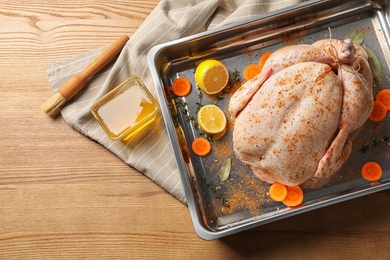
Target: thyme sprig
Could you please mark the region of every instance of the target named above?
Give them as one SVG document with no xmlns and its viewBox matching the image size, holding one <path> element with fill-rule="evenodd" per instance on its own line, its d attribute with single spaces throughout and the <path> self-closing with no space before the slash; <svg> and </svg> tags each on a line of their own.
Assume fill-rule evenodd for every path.
<svg viewBox="0 0 390 260">
<path fill-rule="evenodd" d="M 189 112 L 187 108 L 187 102 L 176 97 L 175 99 L 176 105 L 181 112 L 184 116 L 186 120 L 192 124 L 199 132 L 200 135 L 203 136 L 210 141 L 212 141 L 212 136 L 209 134 L 203 131 L 199 126 L 196 120 L 195 121 L 195 116 L 190 113 Z M 202 102 L 203 100 L 203 94 L 202 90 L 198 87 L 198 101 L 194 104 L 196 104 L 196 108 L 195 113 L 197 114 L 201 108 L 202 107 L 204 106 Z M 211 103 L 215 105 L 219 106 L 217 105 L 219 101 L 224 99 L 223 92 L 221 95 L 217 95 L 215 101 Z"/>
<path fill-rule="evenodd" d="M 189 113 L 188 109 L 186 108 L 187 104 L 185 101 L 176 99 L 176 102 L 177 106 L 179 109 L 183 114 L 186 120 L 192 124 L 199 132 L 200 135 L 205 137 L 206 139 L 211 141 L 213 137 L 202 130 L 201 130 L 198 124 L 195 119 L 195 116 Z"/>
<path fill-rule="evenodd" d="M 178 110 L 183 114 L 186 121 L 190 122 L 192 126 L 193 126 L 198 130 L 200 135 L 203 136 L 210 141 L 212 141 L 212 136 L 201 130 L 199 125 L 197 122 L 196 117 L 189 112 L 187 108 L 187 102 L 175 96 L 175 103 Z M 201 172 L 201 178 L 205 181 L 208 188 L 211 189 L 216 196 L 216 198 L 221 200 L 224 207 L 229 207 L 229 203 L 227 199 L 222 195 L 224 194 L 219 192 L 217 187 L 214 186 L 212 182 L 215 176 L 209 180 L 208 180 L 203 172 Z M 197 114 L 202 107 L 204 106 L 202 100 L 203 102 L 203 94 L 202 90 L 198 86 L 198 101 L 194 104 L 196 104 L 196 108 L 195 113 Z M 223 95 L 226 94 L 226 90 L 219 95 L 216 96 L 216 98 L 212 104 L 217 105 L 219 101 L 225 98 Z"/>
<path fill-rule="evenodd" d="M 241 79 L 239 71 L 238 71 L 236 68 L 232 74 L 233 75 L 233 79 L 236 83 L 237 82 L 241 81 Z"/>
<path fill-rule="evenodd" d="M 390 140 L 390 134 L 386 135 L 379 139 L 373 138 L 372 141 L 365 144 L 361 147 L 360 151 L 363 153 L 367 152 L 371 147 L 375 146 L 379 146 L 381 143 L 386 142 Z"/>
<path fill-rule="evenodd" d="M 224 197 L 223 193 L 220 193 L 217 188 L 213 185 L 212 180 L 208 181 L 204 173 L 202 172 L 201 171 L 201 175 L 202 179 L 206 182 L 208 188 L 210 188 L 215 194 L 217 199 L 220 199 L 222 201 L 222 205 L 225 207 L 229 207 L 229 201 Z"/>
</svg>

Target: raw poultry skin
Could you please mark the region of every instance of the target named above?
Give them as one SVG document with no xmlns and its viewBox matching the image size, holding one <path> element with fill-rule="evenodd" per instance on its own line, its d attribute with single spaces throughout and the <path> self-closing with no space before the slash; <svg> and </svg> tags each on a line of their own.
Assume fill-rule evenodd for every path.
<svg viewBox="0 0 390 260">
<path fill-rule="evenodd" d="M 372 75 L 367 60 L 367 53 L 359 46 L 353 45 L 351 41 L 347 40 L 322 40 L 310 45 L 295 45 L 282 48 L 271 55 L 264 66 L 263 72 L 244 84 L 232 97 L 229 103 L 229 112 L 235 119 L 233 134 L 234 151 L 243 162 L 251 167 L 255 175 L 267 183 L 279 182 L 289 186 L 298 185 L 317 178 L 329 178 L 340 169 L 349 156 L 352 146 L 350 135 L 366 121 L 373 107 L 372 86 Z"/>
</svg>

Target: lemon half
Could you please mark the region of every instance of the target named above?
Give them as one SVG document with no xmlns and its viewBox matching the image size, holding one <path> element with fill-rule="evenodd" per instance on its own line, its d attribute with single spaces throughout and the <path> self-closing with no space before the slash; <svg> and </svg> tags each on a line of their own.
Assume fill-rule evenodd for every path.
<svg viewBox="0 0 390 260">
<path fill-rule="evenodd" d="M 197 67 L 195 72 L 195 76 L 196 82 L 200 89 L 206 93 L 210 95 L 217 94 L 225 88 L 228 83 L 229 79 L 229 74 L 228 70 L 225 65 L 221 62 L 217 60 L 213 59 L 207 59 L 209 60 L 202 61 Z"/>
<path fill-rule="evenodd" d="M 198 122 L 200 129 L 209 134 L 214 134 L 212 135 L 220 134 L 222 135 L 226 128 L 227 122 L 224 112 L 217 106 L 215 105 L 204 105 L 198 112 Z"/>
</svg>

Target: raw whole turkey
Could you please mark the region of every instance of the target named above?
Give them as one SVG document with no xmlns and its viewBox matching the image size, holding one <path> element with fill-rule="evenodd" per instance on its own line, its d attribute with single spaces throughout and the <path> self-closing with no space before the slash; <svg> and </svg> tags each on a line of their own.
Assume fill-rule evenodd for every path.
<svg viewBox="0 0 390 260">
<path fill-rule="evenodd" d="M 332 177 L 341 167 L 349 157 L 352 147 L 351 135 L 363 125 L 368 118 L 373 108 L 373 77 L 367 59 L 367 54 L 361 46 L 355 44 L 349 39 L 324 39 L 309 45 L 295 45 L 284 47 L 274 52 L 267 60 L 261 73 L 241 86 L 231 97 L 228 108 L 230 115 L 235 118 L 233 134 L 234 151 L 240 160 L 251 168 L 256 176 L 269 183 L 277 182 L 290 186 L 299 185 L 307 181 Z"/>
</svg>

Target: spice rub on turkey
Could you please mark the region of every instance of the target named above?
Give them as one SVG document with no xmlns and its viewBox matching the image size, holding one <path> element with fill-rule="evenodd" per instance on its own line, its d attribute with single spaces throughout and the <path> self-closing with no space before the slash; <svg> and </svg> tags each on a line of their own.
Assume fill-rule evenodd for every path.
<svg viewBox="0 0 390 260">
<path fill-rule="evenodd" d="M 241 86 L 231 97 L 228 108 L 229 112 L 235 119 L 233 134 L 234 151 L 241 161 L 250 166 L 256 176 L 269 183 L 278 182 L 290 186 L 298 185 L 317 178 L 329 178 L 340 169 L 349 156 L 352 148 L 351 133 L 361 127 L 368 118 L 373 108 L 373 95 L 372 90 L 373 78 L 364 49 L 348 40 L 331 40 L 327 39 L 318 41 L 311 45 L 295 45 L 282 48 L 274 52 L 268 59 L 261 73 Z"/>
</svg>

